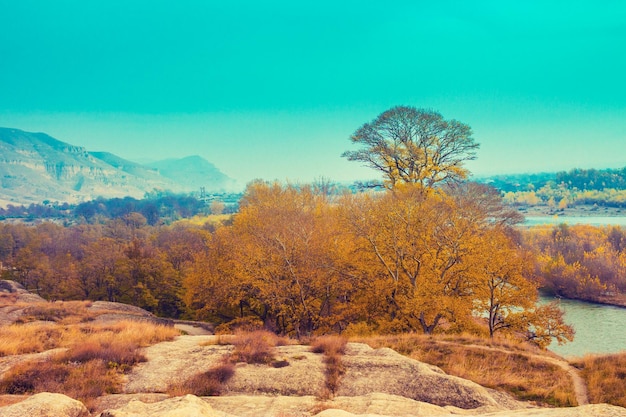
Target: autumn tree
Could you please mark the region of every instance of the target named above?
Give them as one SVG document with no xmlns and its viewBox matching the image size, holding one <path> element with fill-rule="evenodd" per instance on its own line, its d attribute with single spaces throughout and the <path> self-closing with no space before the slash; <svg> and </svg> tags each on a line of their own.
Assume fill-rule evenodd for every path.
<svg viewBox="0 0 626 417">
<path fill-rule="evenodd" d="M 359 151 L 345 151 L 342 156 L 351 161 L 358 161 L 383 173 L 385 187 L 392 188 L 399 183 L 416 183 L 424 187 L 431 187 L 437 184 L 467 178 L 468 170 L 463 166 L 465 161 L 473 160 L 479 145 L 472 137 L 472 132 L 470 126 L 455 120 L 445 120 L 441 114 L 432 110 L 418 109 L 407 106 L 398 106 L 385 111 L 370 123 L 363 124 L 351 137 L 351 141 L 360 147 Z"/>
<path fill-rule="evenodd" d="M 496 228 L 489 231 L 482 240 L 482 247 L 473 260 L 476 265 L 477 277 L 475 291 L 475 308 L 477 312 L 486 318 L 490 336 L 493 337 L 496 332 L 524 332 L 528 324 L 521 319 L 534 308 L 538 297 L 536 284 L 527 278 L 531 267 L 527 256 L 518 248 L 514 247 L 512 239 L 501 228 Z"/>
<path fill-rule="evenodd" d="M 207 254 L 199 258 L 201 267 L 192 266 L 186 279 L 187 301 L 189 305 L 200 309 L 204 314 L 226 321 L 239 317 L 253 316 L 263 321 L 267 327 L 282 333 L 290 333 L 298 336 L 319 331 L 340 330 L 347 325 L 346 304 L 357 286 L 351 281 L 353 277 L 342 264 L 348 257 L 339 254 L 350 248 L 334 221 L 333 207 L 328 204 L 328 196 L 308 186 L 296 186 L 256 182 L 249 185 L 241 204 L 241 210 L 234 218 L 232 226 L 218 228 L 209 241 Z"/>
</svg>

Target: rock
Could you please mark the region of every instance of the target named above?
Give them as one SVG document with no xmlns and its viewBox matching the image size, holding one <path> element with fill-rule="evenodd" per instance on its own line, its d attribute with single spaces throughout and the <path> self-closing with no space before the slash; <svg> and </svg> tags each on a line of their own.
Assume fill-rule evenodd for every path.
<svg viewBox="0 0 626 417">
<path fill-rule="evenodd" d="M 376 415 L 409 417 L 426 416 L 449 416 L 453 412 L 441 407 L 387 394 L 374 393 L 369 395 L 353 397 L 337 397 L 333 400 L 324 401 L 312 396 L 280 396 L 258 395 L 230 395 L 219 397 L 203 397 L 204 401 L 212 405 L 214 409 L 242 417 L 254 417 L 259 416 L 270 417 L 293 416 L 309 416 L 314 415 L 321 410 L 340 410 L 336 412 L 354 413 L 356 415 Z"/>
<path fill-rule="evenodd" d="M 313 354 L 309 346 L 294 345 L 276 347 L 276 359 L 286 361 L 288 366 L 276 368 L 268 365 L 248 364 L 237 364 L 234 376 L 224 385 L 223 395 L 250 394 L 267 394 L 289 396 L 319 396 L 323 392 L 325 385 L 325 367 L 322 354 Z"/>
<path fill-rule="evenodd" d="M 99 417 L 230 417 L 223 412 L 214 410 L 210 405 L 194 395 L 185 395 L 187 396 L 168 399 L 160 402 L 147 404 L 137 400 L 132 401 L 122 408 L 114 410 L 108 410 L 101 413 Z"/>
<path fill-rule="evenodd" d="M 493 413 L 476 415 L 473 417 L 561 417 L 626 417 L 626 408 L 604 404 L 593 404 L 576 407 L 564 408 L 542 408 L 519 410 Z"/>
<path fill-rule="evenodd" d="M 39 296 L 30 292 L 20 284 L 14 281 L 10 280 L 0 280 L 0 293 L 16 294 L 16 301 L 22 303 L 30 303 L 45 302 L 46 300 Z"/>
<path fill-rule="evenodd" d="M 468 417 L 622 417 L 626 416 L 626 409 L 619 407 L 603 404 L 598 404 L 567 408 L 541 408 L 511 411 L 505 411 L 493 413 L 481 414 L 462 414 Z M 423 414 L 419 412 L 416 414 L 411 413 L 407 414 L 387 414 L 383 415 L 379 414 L 358 414 L 339 409 L 327 409 L 315 415 L 315 417 L 387 417 L 392 416 L 415 417 L 430 417 L 436 415 L 427 413 Z M 457 415 L 457 413 L 447 415 Z"/>
<path fill-rule="evenodd" d="M 152 393 L 143 393 L 141 394 L 108 394 L 95 399 L 91 404 L 92 409 L 92 414 L 95 416 L 99 416 L 102 411 L 109 410 L 120 409 L 132 401 L 137 400 L 147 404 L 148 403 L 154 403 L 166 400 L 170 398 L 170 396 L 166 394 Z"/>
<path fill-rule="evenodd" d="M 326 403 L 331 407 L 352 413 L 362 415 L 413 416 L 421 416 L 426 415 L 431 416 L 450 415 L 451 412 L 442 407 L 394 395 L 379 393 L 372 393 L 367 395 L 355 397 L 336 397 L 333 401 Z"/>
<path fill-rule="evenodd" d="M 259 416 L 268 417 L 301 416 L 308 416 L 312 415 L 311 410 L 315 410 L 319 406 L 320 402 L 315 396 L 285 396 L 263 395 L 227 395 L 218 397 L 203 397 L 203 400 L 212 405 L 213 408 L 239 417 L 255 417 Z"/>
<path fill-rule="evenodd" d="M 151 313 L 139 307 L 121 303 L 104 301 L 95 301 L 89 306 L 88 310 L 99 315 L 95 318 L 95 322 L 104 323 L 116 322 L 126 320 L 136 321 L 168 326 L 173 326 L 175 322 L 171 319 L 161 318 L 155 316 Z"/>
<path fill-rule="evenodd" d="M 216 336 L 180 336 L 173 341 L 160 343 L 146 348 L 144 353 L 148 361 L 135 366 L 128 376 L 128 381 L 123 392 L 127 394 L 138 393 L 162 393 L 167 391 L 170 385 L 183 382 L 197 373 L 207 370 L 219 362 L 224 355 L 232 351 L 232 346 L 204 345 L 216 340 Z"/>
<path fill-rule="evenodd" d="M 61 394 L 47 393 L 38 393 L 23 401 L 15 404 L 0 408 L 0 416 L 5 417 L 88 417 L 90 414 L 86 407 L 80 402 Z"/>
<path fill-rule="evenodd" d="M 440 406 L 451 406 L 463 409 L 478 409 L 492 411 L 497 411 L 504 408 L 492 397 L 487 389 L 471 381 L 445 374 L 429 365 L 406 357 L 388 348 L 384 348 L 375 350 L 365 344 L 355 343 L 349 343 L 343 359 L 346 368 L 346 372 L 341 381 L 337 395 L 353 397 L 377 392 L 395 395 Z"/>
</svg>

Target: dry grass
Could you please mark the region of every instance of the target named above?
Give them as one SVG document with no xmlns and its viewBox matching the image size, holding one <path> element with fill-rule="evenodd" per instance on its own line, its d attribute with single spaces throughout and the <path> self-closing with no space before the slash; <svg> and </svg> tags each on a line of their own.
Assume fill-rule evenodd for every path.
<svg viewBox="0 0 626 417">
<path fill-rule="evenodd" d="M 443 369 L 446 373 L 471 380 L 483 386 L 507 391 L 521 400 L 531 400 L 555 406 L 572 406 L 577 404 L 570 376 L 563 369 L 537 356 L 543 354 L 535 348 L 507 340 L 488 341 L 470 336 L 455 337 L 451 336 L 397 335 L 399 336 L 378 336 L 354 340 L 366 343 L 374 348 L 389 347 L 405 355 L 426 363 L 433 364 Z"/>
<path fill-rule="evenodd" d="M 286 339 L 281 338 L 272 332 L 261 330 L 250 332 L 238 332 L 232 339 L 232 343 L 235 348 L 231 356 L 232 362 L 244 362 L 250 364 L 269 364 L 274 360 L 275 354 L 275 347 L 289 343 Z"/>
<path fill-rule="evenodd" d="M 87 309 L 93 303 L 90 301 L 74 301 L 60 302 L 51 302 L 31 304 L 24 309 L 24 315 L 18 321 L 18 323 L 26 323 L 36 321 L 50 321 L 65 324 L 72 324 L 88 322 L 93 320 L 97 315 Z"/>
<path fill-rule="evenodd" d="M 101 360 L 91 360 L 83 363 L 77 362 L 63 362 L 60 356 L 44 361 L 33 361 L 21 363 L 10 370 L 0 382 L 0 392 L 7 394 L 29 394 L 41 392 L 51 392 L 62 393 L 83 402 L 89 408 L 94 399 L 105 394 L 119 392 L 120 377 L 118 372 Z"/>
<path fill-rule="evenodd" d="M 626 407 L 626 353 L 603 356 L 587 356 L 575 362 L 574 366 L 578 367 L 581 371 L 581 376 L 585 379 L 588 389 L 589 398 L 591 403 L 607 403 L 623 407 Z"/>
<path fill-rule="evenodd" d="M 168 327 L 131 321 L 123 321 L 113 324 L 63 326 L 51 323 L 36 323 L 18 324 L 0 327 L 0 356 L 15 355 L 29 353 L 37 353 L 56 348 L 68 348 L 87 343 L 97 343 L 103 346 L 107 346 L 113 343 L 118 344 L 132 344 L 137 347 L 146 346 L 166 340 L 170 340 L 179 334 L 178 330 Z"/>
<path fill-rule="evenodd" d="M 17 324 L 0 327 L 0 356 L 17 355 L 31 353 L 38 353 L 47 350 L 59 347 L 67 347 L 70 340 L 75 339 L 79 333 L 77 329 L 73 329 L 49 323 L 34 323 L 23 325 Z"/>
<path fill-rule="evenodd" d="M 168 389 L 168 393 L 172 396 L 180 396 L 188 394 L 192 394 L 198 396 L 217 396 L 221 394 L 223 386 L 235 373 L 235 366 L 226 359 L 217 365 L 204 372 L 195 375 L 181 384 L 175 384 Z"/>
<path fill-rule="evenodd" d="M 314 340 L 311 344 L 311 350 L 315 353 L 320 353 L 324 355 L 324 362 L 326 366 L 326 373 L 325 388 L 320 397 L 324 399 L 332 398 L 338 389 L 341 378 L 345 372 L 345 367 L 342 360 L 342 356 L 345 352 L 347 343 L 347 339 L 340 336 L 329 335 L 322 336 Z"/>
<path fill-rule="evenodd" d="M 29 323 L 0 327 L 0 355 L 12 355 L 41 352 L 55 348 L 67 348 L 65 352 L 52 356 L 45 360 L 22 362 L 8 371 L 0 382 L 0 393 L 9 394 L 30 394 L 40 392 L 58 392 L 82 401 L 89 407 L 94 398 L 105 394 L 118 392 L 122 374 L 128 371 L 135 363 L 145 360 L 138 348 L 171 339 L 180 333 L 174 328 L 144 322 L 126 321 L 113 324 L 86 324 L 64 325 L 49 323 Z M 64 316 L 63 320 L 72 316 Z"/>
</svg>

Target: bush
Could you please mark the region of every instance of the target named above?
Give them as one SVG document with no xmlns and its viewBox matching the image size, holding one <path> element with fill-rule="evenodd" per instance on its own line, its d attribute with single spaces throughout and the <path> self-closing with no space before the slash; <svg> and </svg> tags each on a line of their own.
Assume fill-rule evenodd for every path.
<svg viewBox="0 0 626 417">
<path fill-rule="evenodd" d="M 251 332 L 263 329 L 263 322 L 259 318 L 251 316 L 247 316 L 245 317 L 237 318 L 227 323 L 223 323 L 216 327 L 214 333 L 219 335 L 220 334 L 231 334 L 238 331 L 245 332 Z"/>
<path fill-rule="evenodd" d="M 93 341 L 88 341 L 70 349 L 66 354 L 65 360 L 69 362 L 76 362 L 85 363 L 92 360 L 101 360 L 110 366 L 115 367 L 119 365 L 131 366 L 137 363 L 146 361 L 145 356 L 139 353 L 137 344 L 131 343 L 126 343 L 122 341 L 118 342 L 104 343 L 100 343 Z"/>
<path fill-rule="evenodd" d="M 361 337 L 370 336 L 375 333 L 374 329 L 365 322 L 359 322 L 355 323 L 350 323 L 347 327 L 342 334 L 347 337 Z"/>
<path fill-rule="evenodd" d="M 266 364 L 271 363 L 274 359 L 274 347 L 278 345 L 279 339 L 275 334 L 268 331 L 259 330 L 253 332 L 237 333 L 232 341 L 235 348 L 231 356 L 232 361 L 237 362 L 244 362 L 250 364 Z"/>
<path fill-rule="evenodd" d="M 316 338 L 311 344 L 312 351 L 315 353 L 323 353 L 329 356 L 340 354 L 344 354 L 346 347 L 347 343 L 347 339 L 343 337 L 339 336 L 331 335 L 327 335 Z"/>
<path fill-rule="evenodd" d="M 326 374 L 325 389 L 321 396 L 323 398 L 331 398 L 338 390 L 340 380 L 345 372 L 345 367 L 342 360 L 342 356 L 345 352 L 347 343 L 347 339 L 340 336 L 327 335 L 315 339 L 311 345 L 311 348 L 314 353 L 320 353 L 324 354 L 324 362 L 326 366 Z"/>
<path fill-rule="evenodd" d="M 208 371 L 195 375 L 180 385 L 174 385 L 167 391 L 172 395 L 179 396 L 188 394 L 192 394 L 198 396 L 217 396 L 222 393 L 223 385 L 234 375 L 235 367 L 232 363 L 226 361 L 209 369 Z"/>
<path fill-rule="evenodd" d="M 100 360 L 92 360 L 85 363 L 67 363 L 59 361 L 59 357 L 41 362 L 36 361 L 23 363 L 11 369 L 0 382 L 0 392 L 7 394 L 30 394 L 44 392 L 51 392 L 62 393 L 76 399 L 87 402 L 104 394 L 117 392 L 117 387 L 119 380 L 115 372 L 111 370 Z"/>
</svg>

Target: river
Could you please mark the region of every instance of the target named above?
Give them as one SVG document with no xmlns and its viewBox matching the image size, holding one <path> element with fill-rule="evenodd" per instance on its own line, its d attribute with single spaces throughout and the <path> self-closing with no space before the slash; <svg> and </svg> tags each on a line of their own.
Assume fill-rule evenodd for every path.
<svg viewBox="0 0 626 417">
<path fill-rule="evenodd" d="M 586 354 L 608 354 L 626 351 L 626 308 L 617 307 L 574 300 L 560 299 L 561 307 L 565 312 L 565 321 L 576 329 L 575 340 L 560 346 L 555 343 L 551 344 L 549 349 L 562 356 L 582 356 Z M 615 225 L 625 227 L 626 223 L 626 216 L 539 216 L 535 217 L 527 216 L 524 225 L 528 226 L 566 223 L 571 225 L 576 224 L 585 224 L 597 226 Z M 548 302 L 553 300 L 542 295 L 541 302 Z"/>
<path fill-rule="evenodd" d="M 596 226 L 604 226 L 609 225 L 626 226 L 626 216 L 527 216 L 523 225 L 526 226 L 549 225 L 554 225 L 564 223 L 571 225 L 578 224 L 586 224 Z"/>
<path fill-rule="evenodd" d="M 587 354 L 608 354 L 626 351 L 626 308 L 616 307 L 573 300 L 561 299 L 560 304 L 565 313 L 565 321 L 574 327 L 576 333 L 574 341 L 560 346 L 555 343 L 551 344 L 549 349 L 558 354 L 565 357 L 576 356 L 583 356 Z M 540 301 L 545 302 L 553 301 L 551 297 L 542 296 Z"/>
</svg>

